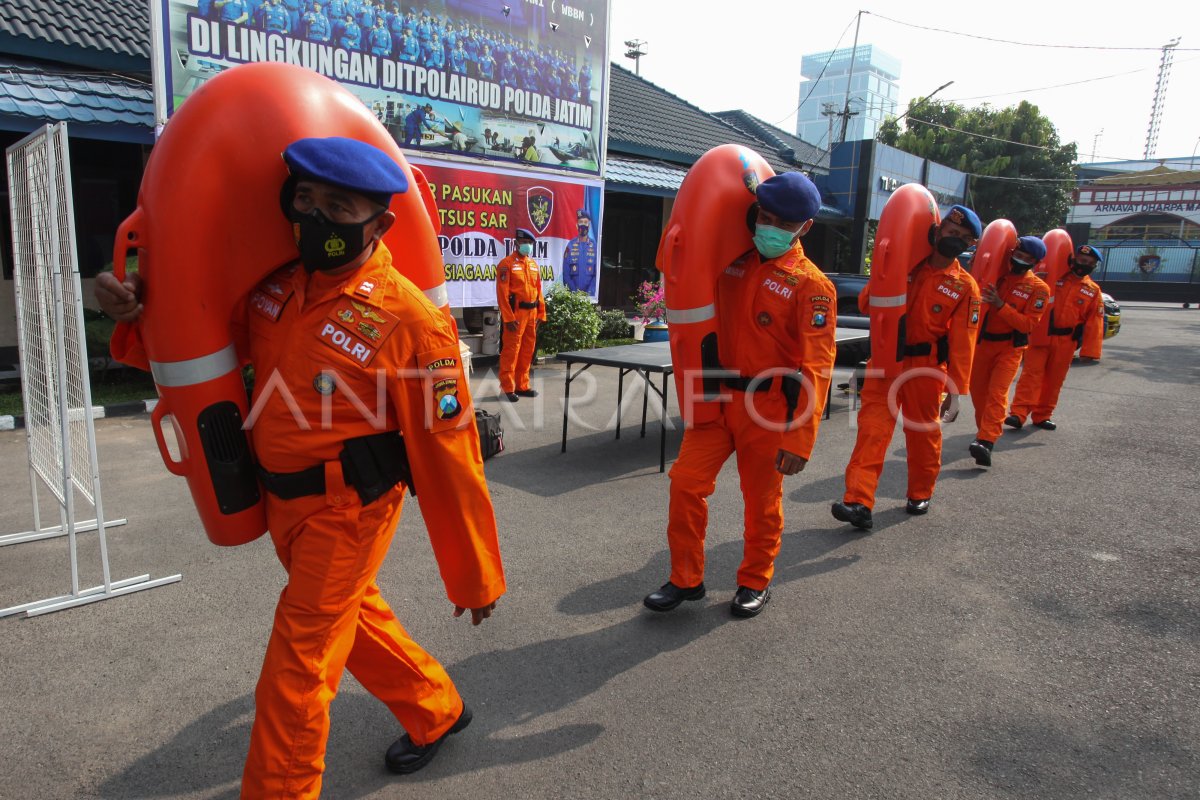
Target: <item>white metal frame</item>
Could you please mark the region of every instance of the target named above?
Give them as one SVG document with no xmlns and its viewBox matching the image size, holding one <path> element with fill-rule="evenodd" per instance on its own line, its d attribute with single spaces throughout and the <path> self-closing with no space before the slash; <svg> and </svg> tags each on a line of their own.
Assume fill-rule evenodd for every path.
<svg viewBox="0 0 1200 800">
<path fill-rule="evenodd" d="M 0 610 L 0 617 L 16 614 L 35 616 L 179 581 L 181 574 L 152 580 L 148 575 L 112 582 L 105 531 L 127 520 L 104 520 L 84 337 L 81 288 L 77 258 L 66 123 L 57 123 L 38 130 L 6 149 L 10 189 L 18 334 L 34 522 L 34 530 L 0 537 L 0 546 L 65 536 L 69 539 L 71 593 Z M 76 533 L 98 531 L 103 577 L 101 586 L 80 589 Z M 42 528 L 38 496 L 39 480 L 58 500 L 60 521 L 58 526 Z M 94 520 L 76 521 L 75 493 L 79 492 L 95 509 Z"/>
</svg>

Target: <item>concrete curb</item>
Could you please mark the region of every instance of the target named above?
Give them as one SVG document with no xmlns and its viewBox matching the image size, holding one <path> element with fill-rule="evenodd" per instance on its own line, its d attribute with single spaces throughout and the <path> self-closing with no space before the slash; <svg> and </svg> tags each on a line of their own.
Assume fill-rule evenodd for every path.
<svg viewBox="0 0 1200 800">
<path fill-rule="evenodd" d="M 124 402 L 106 406 L 91 406 L 91 415 L 93 419 L 113 417 L 133 416 L 152 412 L 157 404 L 158 398 L 144 400 Z M 25 420 L 24 415 L 0 415 L 0 431 L 8 431 L 25 428 Z"/>
</svg>

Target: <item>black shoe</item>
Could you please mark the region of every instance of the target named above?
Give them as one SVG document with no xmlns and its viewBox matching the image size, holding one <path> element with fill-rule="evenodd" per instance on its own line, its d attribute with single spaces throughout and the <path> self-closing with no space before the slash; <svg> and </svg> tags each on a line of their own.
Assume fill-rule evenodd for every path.
<svg viewBox="0 0 1200 800">
<path fill-rule="evenodd" d="M 770 590 L 769 586 L 761 590 L 754 590 L 744 586 L 739 586 L 731 603 L 730 610 L 734 616 L 746 618 L 758 615 L 763 609 L 769 600 L 770 596 Z"/>
<path fill-rule="evenodd" d="M 992 464 L 992 460 L 991 456 L 993 447 L 993 443 L 989 441 L 976 439 L 969 446 L 969 452 L 974 458 L 977 465 L 990 467 Z"/>
<path fill-rule="evenodd" d="M 1022 429 L 1024 421 L 1015 414 L 1011 414 L 1005 418 L 1004 423 L 1007 426 L 1014 429 Z"/>
<path fill-rule="evenodd" d="M 864 530 L 870 530 L 873 525 L 871 510 L 861 503 L 845 503 L 840 501 L 833 503 L 831 510 L 835 519 L 848 523 L 857 528 Z"/>
<path fill-rule="evenodd" d="M 927 513 L 929 508 L 930 503 L 929 499 L 916 500 L 909 498 L 905 508 L 906 513 L 913 515 L 923 515 Z"/>
<path fill-rule="evenodd" d="M 685 601 L 693 601 L 701 599 L 706 595 L 705 585 L 701 583 L 696 586 L 688 588 L 681 588 L 668 581 L 658 590 L 644 597 L 644 605 L 653 611 L 664 612 L 672 610 Z"/>
<path fill-rule="evenodd" d="M 409 774 L 420 770 L 432 760 L 445 740 L 451 735 L 461 731 L 469 725 L 473 716 L 469 708 L 464 704 L 463 709 L 458 719 L 450 729 L 439 738 L 424 746 L 415 745 L 406 733 L 390 746 L 385 757 L 386 766 L 391 772 L 399 774 Z"/>
<path fill-rule="evenodd" d="M 1057 429 L 1057 425 L 1051 420 L 1047 419 L 1040 422 L 1035 422 L 1032 424 L 1036 427 L 1044 430 L 1053 431 Z"/>
<path fill-rule="evenodd" d="M 524 390 L 518 390 L 515 394 L 521 397 L 536 397 L 540 394 L 535 390 L 531 388 Z"/>
<path fill-rule="evenodd" d="M 503 399 L 504 399 L 510 402 L 516 402 L 520 399 L 518 394 L 514 392 L 508 392 L 506 393 L 502 393 Z"/>
</svg>

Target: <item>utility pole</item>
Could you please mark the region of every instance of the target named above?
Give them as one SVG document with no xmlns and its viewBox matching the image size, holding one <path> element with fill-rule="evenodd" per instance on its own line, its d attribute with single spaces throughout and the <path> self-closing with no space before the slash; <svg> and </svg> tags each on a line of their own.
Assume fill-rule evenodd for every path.
<svg viewBox="0 0 1200 800">
<path fill-rule="evenodd" d="M 1165 99 L 1167 84 L 1172 63 L 1174 49 L 1181 40 L 1177 37 L 1162 47 L 1162 52 L 1156 88 L 1153 100 L 1148 133 L 1143 158 L 1149 160 L 1154 156 L 1156 148 L 1160 122 Z"/>
<path fill-rule="evenodd" d="M 646 54 L 642 48 L 648 43 L 644 41 L 635 39 L 625 41 L 624 44 L 628 49 L 625 54 L 625 57 L 634 60 L 635 64 L 635 74 L 640 76 L 640 58 Z"/>
<path fill-rule="evenodd" d="M 822 110 L 821 115 L 827 117 L 828 121 L 828 135 L 826 140 L 828 144 L 828 149 L 832 150 L 833 144 L 833 118 L 839 115 L 834 104 L 830 102 L 822 103 Z"/>
<path fill-rule="evenodd" d="M 859 36 L 859 29 L 861 22 L 861 17 L 864 12 L 861 9 L 857 14 L 854 41 L 851 52 L 851 58 L 849 71 L 847 77 L 847 82 L 845 98 L 843 109 L 841 113 L 842 121 L 839 142 L 845 141 L 849 119 L 852 115 L 849 109 L 850 95 L 855 63 L 857 55 L 857 44 Z"/>
<path fill-rule="evenodd" d="M 1093 147 L 1091 155 L 1091 162 L 1095 163 L 1096 159 L 1096 153 L 1098 142 L 1102 137 L 1104 130 L 1102 127 L 1099 132 L 1094 136 Z"/>
</svg>

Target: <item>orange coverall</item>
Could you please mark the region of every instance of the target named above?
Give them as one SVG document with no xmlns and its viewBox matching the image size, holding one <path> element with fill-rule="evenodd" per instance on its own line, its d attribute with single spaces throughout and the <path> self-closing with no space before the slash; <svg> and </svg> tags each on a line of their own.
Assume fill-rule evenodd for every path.
<svg viewBox="0 0 1200 800">
<path fill-rule="evenodd" d="M 1063 383 L 1071 365 L 1075 350 L 1083 347 L 1083 356 L 1100 358 L 1105 325 L 1105 316 L 1100 287 L 1089 277 L 1080 277 L 1068 271 L 1056 284 L 1050 304 L 1049 345 L 1029 347 L 1024 357 L 1022 371 L 1009 412 L 1023 421 L 1030 415 L 1035 424 L 1050 419 L 1056 407 Z"/>
<path fill-rule="evenodd" d="M 500 363 L 500 378 L 501 390 L 506 393 L 529 390 L 530 369 L 536 350 L 537 322 L 547 320 L 540 270 L 535 260 L 514 251 L 499 262 L 497 269 L 497 302 L 500 310 L 503 336 Z M 517 331 L 510 331 L 507 326 L 514 321 L 518 326 Z"/>
<path fill-rule="evenodd" d="M 967 394 L 980 314 L 980 295 L 976 282 L 956 260 L 944 270 L 936 270 L 925 262 L 909 273 L 907 293 L 906 340 L 910 354 L 904 358 L 904 370 L 894 379 L 871 377 L 870 361 L 861 395 L 856 444 L 845 473 L 846 482 L 845 503 L 859 503 L 872 508 L 887 449 L 893 434 L 898 412 L 903 411 L 908 467 L 907 498 L 917 500 L 931 499 L 940 468 L 942 439 L 939 416 L 941 393 Z M 870 285 L 859 294 L 859 306 L 864 314 L 868 312 Z M 939 339 L 946 352 L 946 360 L 939 364 Z"/>
<path fill-rule="evenodd" d="M 809 460 L 827 397 L 835 355 L 836 293 L 832 283 L 805 255 L 799 241 L 781 257 L 764 261 L 755 250 L 731 264 L 719 278 L 716 295 L 720 363 L 724 368 L 749 379 L 762 374 L 770 389 L 749 394 L 742 389 L 725 389 L 730 396 L 717 420 L 686 429 L 678 458 L 671 470 L 668 540 L 671 556 L 671 582 L 680 587 L 692 587 L 703 581 L 705 559 L 704 542 L 708 518 L 707 497 L 715 491 L 716 476 L 731 453 L 736 453 L 744 505 L 744 555 L 737 574 L 737 584 L 759 591 L 766 587 L 772 578 L 783 529 L 782 476 L 774 467 L 780 449 Z M 790 421 L 780 373 L 800 371 L 804 380 Z"/>
<path fill-rule="evenodd" d="M 1005 304 L 999 308 L 985 305 L 984 320 L 980 326 L 978 342 L 970 379 L 970 391 L 975 411 L 978 439 L 995 443 L 1001 434 L 1008 403 L 1009 390 L 1020 366 L 1022 354 L 1028 347 L 1028 336 L 1040 320 L 1048 306 L 1050 291 L 1046 283 L 1030 271 L 1020 275 L 1005 273 L 997 287 L 997 292 Z"/>
<path fill-rule="evenodd" d="M 256 693 L 256 713 L 242 786 L 242 798 L 316 798 L 320 792 L 331 703 L 345 668 L 389 708 L 417 745 L 436 740 L 458 720 L 463 703 L 444 668 L 409 637 L 381 596 L 375 580 L 398 524 L 404 491 L 401 484 L 366 506 L 345 482 L 338 457 L 344 440 L 387 430 L 402 430 L 425 521 L 449 600 L 462 608 L 480 608 L 497 599 L 506 589 L 493 510 L 484 479 L 477 432 L 455 331 L 414 285 L 393 269 L 390 252 L 380 243 L 369 261 L 348 276 L 333 277 L 292 266 L 273 273 L 248 296 L 239 348 L 255 367 L 256 383 L 248 424 L 257 461 L 269 472 L 288 473 L 324 463 L 327 493 L 285 500 L 266 492 L 267 523 L 278 556 L 287 572 Z M 116 359 L 145 367 L 137 326 L 119 325 L 112 342 Z"/>
</svg>

